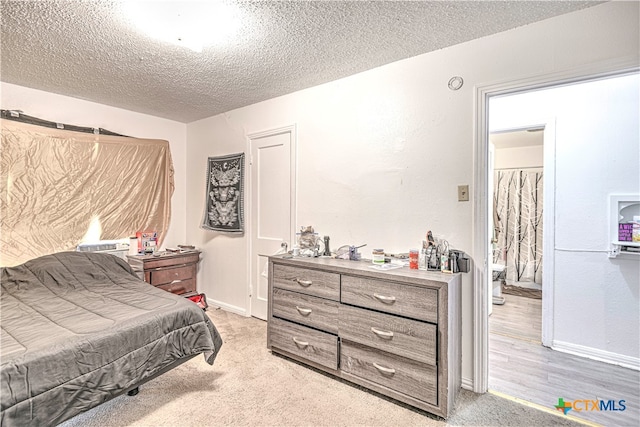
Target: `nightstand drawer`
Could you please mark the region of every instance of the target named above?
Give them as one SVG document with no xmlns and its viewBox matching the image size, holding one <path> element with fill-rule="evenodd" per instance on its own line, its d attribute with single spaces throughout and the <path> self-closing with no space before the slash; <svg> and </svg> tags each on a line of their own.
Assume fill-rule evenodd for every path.
<svg viewBox="0 0 640 427">
<path fill-rule="evenodd" d="M 341 338 L 377 348 L 384 351 L 432 365 L 436 365 L 436 326 L 432 324 L 349 306 L 341 305 L 339 309 L 339 334 Z"/>
<path fill-rule="evenodd" d="M 194 274 L 194 270 L 195 270 L 193 266 L 182 266 L 184 267 L 166 268 L 167 269 L 151 270 L 150 273 L 150 283 L 155 286 L 160 285 L 167 284 L 171 283 L 175 281 L 191 279 Z"/>
<path fill-rule="evenodd" d="M 272 348 L 280 349 L 303 358 L 334 370 L 337 370 L 338 362 L 338 337 L 276 318 L 271 318 L 268 324 L 270 335 L 270 341 Z"/>
<path fill-rule="evenodd" d="M 437 302 L 438 294 L 436 290 L 422 287 L 414 286 L 355 276 L 343 275 L 341 285 L 341 302 L 353 305 L 372 309 L 430 322 L 437 323 Z"/>
<path fill-rule="evenodd" d="M 155 286 L 158 288 L 176 294 L 183 294 L 187 293 L 196 292 L 196 283 L 195 279 L 190 279 L 186 280 L 178 280 L 174 282 L 167 284 Z"/>
<path fill-rule="evenodd" d="M 196 293 L 197 285 L 197 265 L 199 261 L 200 251 L 193 250 L 188 252 L 180 253 L 163 253 L 151 255 L 128 255 L 127 259 L 133 270 L 139 277 L 148 283 L 160 289 L 176 294 L 180 294 L 185 296 Z"/>
<path fill-rule="evenodd" d="M 273 270 L 273 284 L 274 288 L 279 288 L 298 292 L 323 298 L 339 301 L 340 297 L 340 274 L 321 271 L 310 269 L 299 268 L 281 265 L 274 265 Z"/>
<path fill-rule="evenodd" d="M 429 365 L 347 341 L 343 340 L 341 346 L 341 356 L 340 365 L 342 371 L 382 385 L 399 392 L 435 405 L 437 404 L 437 367 Z"/>
<path fill-rule="evenodd" d="M 336 334 L 338 333 L 338 302 L 334 301 L 302 294 L 281 289 L 275 288 L 273 291 L 273 299 L 272 312 L 273 316 L 279 317 L 329 332 Z"/>
</svg>

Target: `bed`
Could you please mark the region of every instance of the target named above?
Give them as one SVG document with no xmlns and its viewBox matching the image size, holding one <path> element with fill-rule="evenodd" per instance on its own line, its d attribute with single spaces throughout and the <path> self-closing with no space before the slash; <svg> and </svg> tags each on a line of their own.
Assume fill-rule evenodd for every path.
<svg viewBox="0 0 640 427">
<path fill-rule="evenodd" d="M 75 252 L 64 252 L 37 258 L 15 267 L 1 268 L 0 324 L 1 328 L 0 355 L 0 426 L 55 425 L 123 393 L 136 391 L 139 385 L 199 354 L 203 354 L 207 363 L 212 364 L 222 344 L 221 337 L 205 312 L 191 301 L 158 289 L 138 279 L 125 261 L 110 254 Z"/>
</svg>

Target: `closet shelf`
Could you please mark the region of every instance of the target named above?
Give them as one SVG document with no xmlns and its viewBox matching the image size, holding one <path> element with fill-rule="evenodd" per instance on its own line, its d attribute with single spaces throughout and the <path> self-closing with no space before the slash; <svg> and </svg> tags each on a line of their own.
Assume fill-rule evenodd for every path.
<svg viewBox="0 0 640 427">
<path fill-rule="evenodd" d="M 639 247 L 640 249 L 640 242 L 619 241 L 618 241 L 613 241 L 612 243 L 613 245 L 622 246 L 635 247 Z"/>
<path fill-rule="evenodd" d="M 611 248 L 609 254 L 609 258 L 614 258 L 618 256 L 626 255 L 633 256 L 640 256 L 640 252 L 630 251 L 622 249 L 628 247 L 640 248 L 640 242 L 616 241 L 611 242 Z"/>
</svg>

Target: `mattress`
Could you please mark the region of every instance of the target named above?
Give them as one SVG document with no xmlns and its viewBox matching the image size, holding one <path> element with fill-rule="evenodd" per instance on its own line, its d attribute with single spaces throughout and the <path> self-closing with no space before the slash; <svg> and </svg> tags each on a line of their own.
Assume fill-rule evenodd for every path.
<svg viewBox="0 0 640 427">
<path fill-rule="evenodd" d="M 221 337 L 207 315 L 191 301 L 155 288 L 137 278 L 124 260 L 108 254 L 75 252 L 64 252 L 35 259 L 15 267 L 1 269 L 0 330 L 0 426 L 54 425 L 112 398 L 184 360 L 202 352 L 209 365 L 213 363 L 222 343 Z"/>
</svg>

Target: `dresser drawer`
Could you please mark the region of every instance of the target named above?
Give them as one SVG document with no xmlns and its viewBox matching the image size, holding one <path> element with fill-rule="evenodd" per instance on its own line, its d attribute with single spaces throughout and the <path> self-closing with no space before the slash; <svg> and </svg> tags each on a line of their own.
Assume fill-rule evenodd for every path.
<svg viewBox="0 0 640 427">
<path fill-rule="evenodd" d="M 337 370 L 338 362 L 338 337 L 333 335 L 315 330 L 276 318 L 271 318 L 268 324 L 270 335 L 270 344 L 272 348 L 280 349 L 334 370 Z"/>
<path fill-rule="evenodd" d="M 195 279 L 190 279 L 186 280 L 180 280 L 170 283 L 162 285 L 156 286 L 158 288 L 176 294 L 183 294 L 192 292 L 196 292 L 196 283 Z"/>
<path fill-rule="evenodd" d="M 273 285 L 274 287 L 298 292 L 319 297 L 330 299 L 338 302 L 340 298 L 340 274 L 302 268 L 293 267 L 275 264 L 273 267 Z"/>
<path fill-rule="evenodd" d="M 433 366 L 350 342 L 343 340 L 341 346 L 340 366 L 342 371 L 368 380 L 426 402 L 437 405 L 437 368 Z"/>
<path fill-rule="evenodd" d="M 432 365 L 436 365 L 436 326 L 432 324 L 404 318 L 346 305 L 341 305 L 339 309 L 339 334 L 341 338 L 377 348 L 384 351 Z"/>
<path fill-rule="evenodd" d="M 319 329 L 336 334 L 338 333 L 338 302 L 298 293 L 281 289 L 275 288 L 272 295 L 273 300 L 272 311 L 273 316 L 279 317 Z"/>
<path fill-rule="evenodd" d="M 353 305 L 372 309 L 430 322 L 437 323 L 437 291 L 433 289 L 354 276 L 343 275 L 341 283 L 341 302 Z"/>
<path fill-rule="evenodd" d="M 190 265 L 188 266 L 177 267 L 155 270 L 150 270 L 150 283 L 155 286 L 170 283 L 177 280 L 184 280 L 193 278 L 195 268 Z"/>
</svg>

